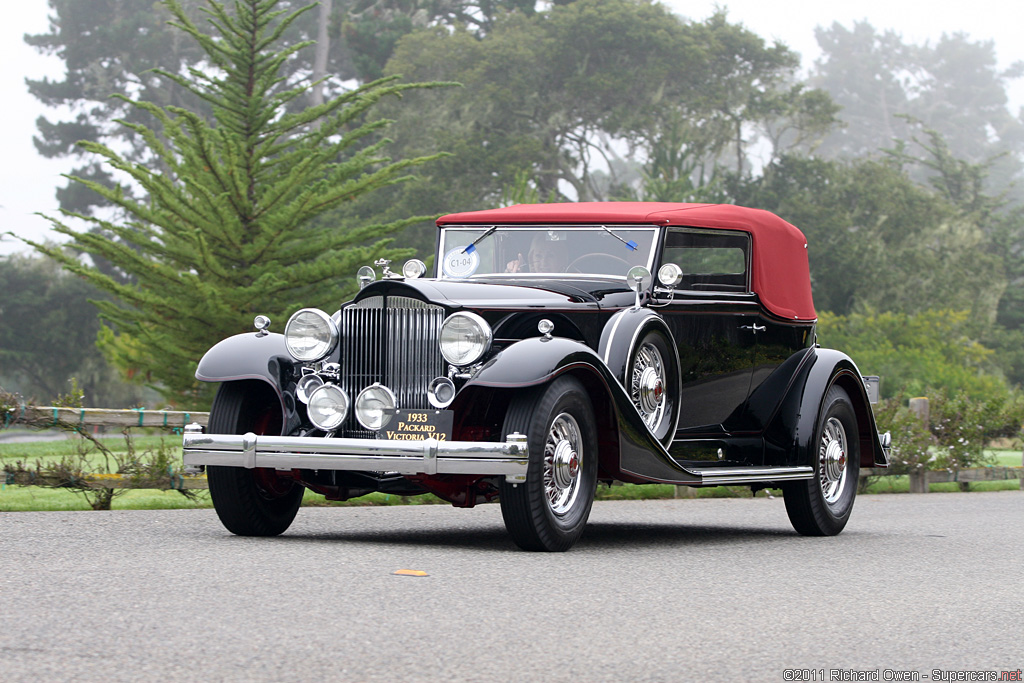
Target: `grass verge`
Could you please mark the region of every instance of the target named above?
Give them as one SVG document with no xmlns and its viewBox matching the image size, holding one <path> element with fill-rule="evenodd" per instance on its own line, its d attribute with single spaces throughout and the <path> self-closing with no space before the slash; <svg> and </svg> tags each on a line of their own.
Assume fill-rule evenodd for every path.
<svg viewBox="0 0 1024 683">
<path fill-rule="evenodd" d="M 28 486 L 0 485 L 0 511 L 66 511 L 91 509 L 83 495 L 68 490 Z M 209 493 L 198 490 L 196 500 L 189 500 L 176 491 L 139 489 L 129 491 L 113 500 L 112 509 L 186 509 L 211 507 Z M 27 463 L 56 461 L 75 449 L 68 439 L 26 443 L 0 443 L 0 465 L 19 460 Z M 323 496 L 307 491 L 303 501 L 304 506 L 374 506 L 434 504 L 448 504 L 432 495 L 406 497 L 377 493 L 342 502 L 325 500 Z M 597 500 L 624 500 L 669 499 L 675 497 L 675 486 L 664 484 L 608 486 L 598 486 Z M 695 498 L 746 497 L 751 495 L 749 487 L 737 486 L 724 486 L 691 490 Z M 868 489 L 867 493 L 906 493 L 909 489 L 908 477 L 903 476 L 878 478 Z M 153 435 L 134 436 L 136 451 L 158 448 L 162 441 L 171 444 L 179 440 L 178 435 Z M 975 482 L 970 485 L 970 491 L 1019 490 L 1018 480 L 987 482 Z M 1020 450 L 991 451 L 998 466 L 1021 466 Z M 119 452 L 128 450 L 120 434 L 103 438 L 109 449 Z M 931 492 L 959 492 L 956 482 L 930 485 Z M 761 490 L 757 495 L 763 497 L 769 494 Z"/>
</svg>

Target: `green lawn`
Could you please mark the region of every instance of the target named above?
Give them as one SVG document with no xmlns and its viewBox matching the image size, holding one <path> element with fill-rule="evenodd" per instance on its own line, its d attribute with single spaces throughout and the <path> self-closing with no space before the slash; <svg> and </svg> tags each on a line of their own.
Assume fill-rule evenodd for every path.
<svg viewBox="0 0 1024 683">
<path fill-rule="evenodd" d="M 79 437 L 70 434 L 62 438 L 53 440 L 17 443 L 0 441 L 0 464 L 20 460 L 33 462 L 38 459 L 44 462 L 61 459 L 61 457 L 75 453 Z M 181 436 L 169 434 L 141 434 L 133 437 L 133 444 L 138 452 L 158 448 L 162 442 L 168 447 L 180 449 Z M 115 452 L 127 452 L 127 447 L 124 437 L 119 433 L 98 436 L 107 448 Z M 10 430 L 2 434 L 20 433 L 31 434 L 31 432 L 17 432 Z"/>
<path fill-rule="evenodd" d="M 89 505 L 83 495 L 69 490 L 0 484 L 0 511 L 39 511 L 90 510 Z M 211 507 L 207 491 L 197 491 L 193 501 L 178 492 L 143 489 L 126 491 L 114 499 L 112 509 L 165 509 Z M 75 452 L 75 444 L 67 438 L 54 441 L 23 443 L 0 443 L 0 466 L 20 460 L 27 463 L 52 462 Z M 334 506 L 428 504 L 443 502 L 431 495 L 406 497 L 383 494 L 371 494 L 351 501 L 335 502 L 326 501 L 321 495 L 306 491 L 303 505 L 330 505 Z M 674 498 L 676 488 L 671 485 L 628 485 L 598 486 L 597 500 L 652 499 Z M 137 452 L 159 448 L 161 443 L 173 453 L 180 448 L 180 436 L 152 434 L 135 437 L 134 442 Z M 882 477 L 870 486 L 868 493 L 892 493 L 907 492 L 910 487 L 906 476 L 898 477 Z M 695 497 L 743 497 L 751 495 L 749 487 L 731 486 L 692 490 Z M 1018 480 L 971 483 L 971 491 L 1018 490 Z M 1017 450 L 991 451 L 999 466 L 1021 466 L 1021 452 Z M 103 438 L 103 442 L 111 451 L 126 452 L 124 440 L 119 434 Z M 957 483 L 931 484 L 931 491 L 959 491 Z M 102 456 L 95 452 L 86 456 L 90 462 L 102 465 Z M 769 495 L 764 491 L 759 491 L 758 496 Z"/>
</svg>

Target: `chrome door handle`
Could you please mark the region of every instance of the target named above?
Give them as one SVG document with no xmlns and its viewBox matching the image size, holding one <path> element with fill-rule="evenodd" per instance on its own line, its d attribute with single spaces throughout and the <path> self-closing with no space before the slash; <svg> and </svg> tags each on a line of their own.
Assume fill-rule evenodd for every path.
<svg viewBox="0 0 1024 683">
<path fill-rule="evenodd" d="M 766 326 L 760 326 L 755 324 L 753 325 L 747 325 L 739 327 L 742 330 L 751 330 L 756 333 L 757 332 L 762 332 L 767 330 Z"/>
</svg>

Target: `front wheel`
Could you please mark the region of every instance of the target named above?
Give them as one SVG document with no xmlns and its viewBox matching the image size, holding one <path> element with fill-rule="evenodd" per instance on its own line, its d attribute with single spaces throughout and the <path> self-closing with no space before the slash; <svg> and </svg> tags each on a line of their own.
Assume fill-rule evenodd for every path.
<svg viewBox="0 0 1024 683">
<path fill-rule="evenodd" d="M 590 400 L 583 386 L 573 377 L 561 377 L 540 392 L 522 396 L 513 401 L 506 416 L 503 434 L 518 432 L 527 435 L 529 461 L 526 482 L 517 485 L 502 483 L 500 498 L 502 514 L 507 529 L 520 549 L 535 551 L 565 551 L 571 548 L 582 534 L 593 503 L 597 480 L 597 448 L 596 425 Z"/>
<path fill-rule="evenodd" d="M 860 455 L 857 422 L 853 406 L 846 391 L 835 385 L 830 388 L 823 403 L 813 455 L 814 479 L 790 482 L 783 487 L 785 505 L 791 522 L 796 531 L 802 535 L 817 536 L 836 535 L 842 531 L 849 519 L 853 506 L 858 482 Z"/>
<path fill-rule="evenodd" d="M 217 515 L 227 530 L 240 536 L 274 536 L 283 533 L 294 520 L 303 497 L 304 487 L 289 478 L 280 476 L 273 469 L 218 466 L 208 466 L 206 470 L 210 495 Z M 229 382 L 221 385 L 212 405 L 207 432 L 214 434 L 242 434 L 249 432 L 260 434 L 280 434 L 280 409 L 276 397 L 259 385 L 245 382 Z"/>
</svg>

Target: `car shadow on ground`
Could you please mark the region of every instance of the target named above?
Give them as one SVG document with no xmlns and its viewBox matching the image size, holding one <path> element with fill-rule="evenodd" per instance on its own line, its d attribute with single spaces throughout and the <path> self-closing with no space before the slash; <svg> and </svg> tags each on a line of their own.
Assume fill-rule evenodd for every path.
<svg viewBox="0 0 1024 683">
<path fill-rule="evenodd" d="M 622 523 L 601 522 L 588 524 L 586 531 L 576 547 L 635 548 L 657 546 L 682 546 L 737 545 L 796 538 L 797 534 L 790 528 L 766 528 L 737 526 L 624 522 Z"/>
<path fill-rule="evenodd" d="M 583 536 L 574 547 L 575 551 L 582 550 L 635 549 L 659 546 L 688 546 L 741 545 L 799 538 L 791 529 L 775 529 L 684 524 L 638 523 L 618 523 L 602 522 L 589 524 Z M 309 533 L 293 530 L 275 538 L 274 542 L 291 543 L 316 543 L 335 542 L 486 550 L 491 551 L 518 550 L 503 527 L 468 529 L 454 526 L 448 529 L 400 529 L 390 530 L 321 532 Z"/>
</svg>

